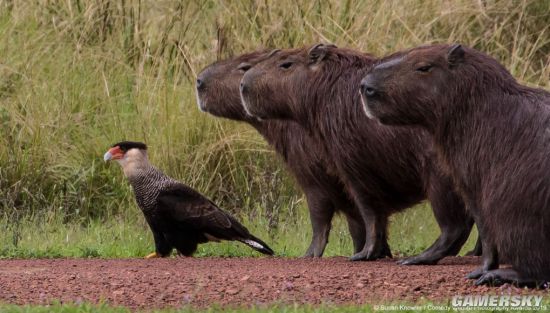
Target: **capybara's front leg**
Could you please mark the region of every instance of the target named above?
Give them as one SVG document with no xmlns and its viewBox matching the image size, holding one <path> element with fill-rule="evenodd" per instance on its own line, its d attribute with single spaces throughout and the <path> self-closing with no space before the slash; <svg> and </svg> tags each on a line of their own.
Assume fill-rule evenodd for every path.
<svg viewBox="0 0 550 313">
<path fill-rule="evenodd" d="M 478 223 L 479 219 L 476 219 L 476 223 L 478 227 L 479 234 L 481 239 L 483 248 L 482 255 L 482 266 L 467 275 L 467 278 L 472 279 L 478 279 L 486 273 L 493 270 L 497 269 L 499 267 L 498 252 L 496 247 L 487 235 L 482 224 Z"/>
<path fill-rule="evenodd" d="M 328 239 L 331 228 L 331 224 L 335 209 L 333 203 L 327 195 L 321 192 L 309 191 L 306 190 L 306 194 L 312 227 L 312 240 L 304 256 L 305 257 L 321 257 L 328 242 Z"/>
</svg>

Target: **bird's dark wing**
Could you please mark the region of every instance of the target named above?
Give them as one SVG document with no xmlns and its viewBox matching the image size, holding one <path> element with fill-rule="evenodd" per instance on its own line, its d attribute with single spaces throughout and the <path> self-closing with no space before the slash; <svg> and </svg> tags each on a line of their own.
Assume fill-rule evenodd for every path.
<svg viewBox="0 0 550 313">
<path fill-rule="evenodd" d="M 187 232 L 194 232 L 202 234 L 211 241 L 213 238 L 227 240 L 237 240 L 264 254 L 273 255 L 273 250 L 264 242 L 251 234 L 246 228 L 230 215 L 219 208 L 212 202 L 191 188 L 182 184 L 178 184 L 168 188 L 160 193 L 157 202 L 157 211 L 169 223 L 183 229 Z"/>
<path fill-rule="evenodd" d="M 182 184 L 178 184 L 160 193 L 157 203 L 157 208 L 162 216 L 170 219 L 184 227 L 206 233 L 220 239 L 234 240 L 240 237 L 245 237 L 249 235 L 248 230 L 227 213 L 223 211 L 212 202 L 191 188 Z"/>
</svg>

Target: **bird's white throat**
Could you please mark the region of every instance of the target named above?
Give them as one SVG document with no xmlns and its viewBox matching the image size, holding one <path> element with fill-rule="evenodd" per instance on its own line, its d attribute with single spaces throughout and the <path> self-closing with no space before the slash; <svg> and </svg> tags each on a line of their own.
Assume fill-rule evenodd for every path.
<svg viewBox="0 0 550 313">
<path fill-rule="evenodd" d="M 150 165 L 146 151 L 134 148 L 127 151 L 122 159 L 118 159 L 116 160 L 121 166 L 126 177 L 130 178 L 130 177 L 134 176 L 142 170 L 143 170 L 151 166 Z"/>
</svg>

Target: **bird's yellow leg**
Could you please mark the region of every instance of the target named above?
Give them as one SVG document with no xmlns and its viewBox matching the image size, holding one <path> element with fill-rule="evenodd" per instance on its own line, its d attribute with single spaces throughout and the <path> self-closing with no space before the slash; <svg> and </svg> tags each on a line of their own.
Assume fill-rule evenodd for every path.
<svg viewBox="0 0 550 313">
<path fill-rule="evenodd" d="M 145 259 L 158 258 L 162 257 L 161 255 L 156 252 L 154 252 L 144 257 Z"/>
</svg>

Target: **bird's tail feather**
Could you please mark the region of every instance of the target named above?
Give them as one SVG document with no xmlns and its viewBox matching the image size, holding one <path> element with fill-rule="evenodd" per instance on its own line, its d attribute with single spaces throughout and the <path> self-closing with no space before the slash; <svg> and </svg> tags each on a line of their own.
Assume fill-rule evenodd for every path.
<svg viewBox="0 0 550 313">
<path fill-rule="evenodd" d="M 268 255 L 273 255 L 274 251 L 264 242 L 258 238 L 251 235 L 250 234 L 247 238 L 243 238 L 239 240 L 245 244 L 261 253 Z"/>
</svg>

